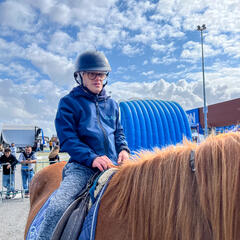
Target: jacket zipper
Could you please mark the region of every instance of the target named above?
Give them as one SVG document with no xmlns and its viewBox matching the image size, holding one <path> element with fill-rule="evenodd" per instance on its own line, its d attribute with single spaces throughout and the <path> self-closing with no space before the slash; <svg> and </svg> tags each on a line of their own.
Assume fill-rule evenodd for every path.
<svg viewBox="0 0 240 240">
<path fill-rule="evenodd" d="M 106 132 L 102 125 L 102 124 L 100 120 L 99 105 L 97 101 L 96 102 L 96 107 L 97 119 L 100 127 L 103 133 L 104 137 L 104 148 L 106 156 L 108 156 L 108 146 L 109 148 L 108 144 L 108 141 Z"/>
</svg>

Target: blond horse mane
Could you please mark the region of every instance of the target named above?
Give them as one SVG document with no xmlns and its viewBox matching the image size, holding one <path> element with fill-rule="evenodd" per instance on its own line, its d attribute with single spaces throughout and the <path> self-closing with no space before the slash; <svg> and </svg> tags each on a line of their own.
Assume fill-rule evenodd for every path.
<svg viewBox="0 0 240 240">
<path fill-rule="evenodd" d="M 160 151 L 156 150 L 153 152 L 141 152 L 134 162 L 124 164 L 112 179 L 106 192 L 103 197 L 102 201 L 108 206 L 109 217 L 126 221 L 127 229 L 125 229 L 130 239 L 146 240 L 147 239 L 160 239 L 209 240 L 207 239 L 222 240 L 239 239 L 240 233 L 240 133 L 230 133 L 217 136 L 211 136 L 199 146 L 186 141 L 182 146 L 172 146 Z M 189 163 L 190 154 L 193 149 L 195 152 L 195 161 L 196 171 L 192 173 Z"/>
</svg>

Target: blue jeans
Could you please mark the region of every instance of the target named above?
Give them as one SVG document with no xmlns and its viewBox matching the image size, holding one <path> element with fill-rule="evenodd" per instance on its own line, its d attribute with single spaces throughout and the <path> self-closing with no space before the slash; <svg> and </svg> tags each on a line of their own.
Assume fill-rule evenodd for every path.
<svg viewBox="0 0 240 240">
<path fill-rule="evenodd" d="M 93 176 L 95 172 L 91 169 L 78 163 L 73 162 L 66 165 L 63 170 L 63 179 L 58 190 L 56 192 L 49 204 L 47 209 L 46 209 L 43 222 L 41 223 L 40 230 L 38 234 L 37 240 L 47 240 L 51 239 L 54 229 L 63 214 L 70 204 L 75 200 L 79 193 L 83 190 L 87 183 L 89 179 Z"/>
<path fill-rule="evenodd" d="M 21 172 L 22 178 L 22 182 L 23 188 L 25 192 L 25 193 L 29 193 L 29 185 L 34 175 L 34 171 L 33 170 L 29 171 L 27 171 L 22 169 Z"/>
<path fill-rule="evenodd" d="M 7 188 L 7 195 L 10 195 L 10 192 L 13 192 L 14 194 L 15 188 L 15 174 L 13 173 L 8 175 L 3 175 L 3 187 Z"/>
</svg>

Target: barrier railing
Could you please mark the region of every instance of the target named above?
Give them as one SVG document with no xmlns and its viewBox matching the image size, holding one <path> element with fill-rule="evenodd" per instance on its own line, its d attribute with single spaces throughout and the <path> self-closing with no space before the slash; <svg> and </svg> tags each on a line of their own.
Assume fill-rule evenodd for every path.
<svg viewBox="0 0 240 240">
<path fill-rule="evenodd" d="M 44 160 L 46 161 L 41 160 L 43 161 L 37 161 L 37 163 L 35 163 L 34 169 L 35 173 L 39 171 L 43 168 L 51 164 L 49 161 L 50 160 Z M 60 161 L 52 161 L 52 163 L 55 163 Z"/>
<path fill-rule="evenodd" d="M 2 166 L 1 170 L 2 174 L 1 181 L 1 190 L 0 194 L 1 200 L 2 202 L 4 198 L 5 199 L 15 198 L 16 195 L 20 193 L 21 198 L 23 198 L 24 190 L 23 192 L 22 186 L 16 188 L 15 181 L 15 174 L 16 170 L 14 169 L 12 169 L 11 164 L 9 169 L 10 173 L 8 174 L 3 174 L 3 170 L 4 166 L 10 165 L 8 163 L 4 163 L 0 165 Z"/>
<path fill-rule="evenodd" d="M 14 172 L 14 176 L 10 176 L 9 179 L 9 185 L 13 184 L 14 188 L 14 192 L 10 191 L 10 195 L 9 199 L 11 198 L 20 199 L 24 199 L 25 192 L 23 188 L 22 175 L 21 168 L 21 164 L 17 164 Z M 49 165 L 50 165 L 49 159 L 48 158 L 48 154 L 41 153 L 38 155 L 37 153 L 37 163 L 32 163 L 34 172 L 35 173 L 39 171 L 43 168 Z M 4 187 L 6 178 L 3 174 L 3 166 L 9 164 L 0 164 L 0 166 L 2 166 L 0 170 L 0 202 L 4 201 L 2 200 L 8 199 L 8 195 L 7 197 L 9 191 Z M 61 161 L 68 161 L 69 157 L 68 154 L 62 153 L 61 152 L 60 157 Z M 26 179 L 29 179 L 29 175 L 28 178 Z M 54 161 L 57 162 L 59 161 Z M 12 168 L 10 171 L 11 172 Z M 29 181 L 28 184 L 29 186 Z"/>
</svg>

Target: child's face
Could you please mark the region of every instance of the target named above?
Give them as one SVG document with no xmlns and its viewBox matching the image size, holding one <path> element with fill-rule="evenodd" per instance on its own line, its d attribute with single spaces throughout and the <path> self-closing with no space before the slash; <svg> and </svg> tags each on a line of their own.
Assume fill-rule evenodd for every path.
<svg viewBox="0 0 240 240">
<path fill-rule="evenodd" d="M 99 94 L 101 91 L 103 87 L 103 81 L 104 79 L 100 76 L 102 75 L 98 75 L 96 71 L 95 74 L 96 72 L 96 78 L 92 80 L 93 79 L 90 79 L 87 72 L 82 73 L 83 85 L 88 88 L 91 92 L 95 94 Z"/>
</svg>

